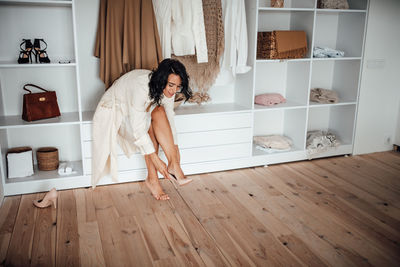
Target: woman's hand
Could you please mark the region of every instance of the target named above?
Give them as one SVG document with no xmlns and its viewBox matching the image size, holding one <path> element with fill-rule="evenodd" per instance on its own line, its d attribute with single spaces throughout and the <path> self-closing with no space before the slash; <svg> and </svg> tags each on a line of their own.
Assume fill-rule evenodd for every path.
<svg viewBox="0 0 400 267">
<path fill-rule="evenodd" d="M 158 172 L 160 172 L 165 178 L 170 179 L 170 176 L 168 172 L 167 166 L 159 157 L 156 153 L 153 153 L 149 155 L 151 160 Z"/>
<path fill-rule="evenodd" d="M 175 145 L 177 158 L 178 163 L 180 163 L 180 153 L 178 145 Z"/>
</svg>

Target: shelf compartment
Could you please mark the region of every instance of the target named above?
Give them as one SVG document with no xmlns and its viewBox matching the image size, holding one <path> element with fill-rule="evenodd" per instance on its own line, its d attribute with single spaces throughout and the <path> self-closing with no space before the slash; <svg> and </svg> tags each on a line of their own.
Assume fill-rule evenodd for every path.
<svg viewBox="0 0 400 267">
<path fill-rule="evenodd" d="M 326 47 L 345 52 L 344 57 L 354 57 L 358 58 L 362 56 L 362 50 L 363 44 L 366 13 L 336 12 L 318 12 L 316 16 L 316 24 L 314 46 Z"/>
<path fill-rule="evenodd" d="M 265 9 L 270 10 L 270 9 L 274 10 L 291 9 L 289 10 L 296 9 L 303 9 L 312 10 L 314 9 L 315 1 L 313 0 L 285 0 L 284 3 L 284 8 L 275 8 L 271 7 L 271 0 L 260 0 L 259 3 L 259 9 Z"/>
<path fill-rule="evenodd" d="M 73 124 L 80 124 L 79 117 L 79 112 L 70 112 L 68 113 L 62 113 L 60 117 L 58 117 L 29 122 L 22 120 L 21 115 L 13 116 L 0 116 L 0 129 L 28 127 L 54 126 L 66 125 Z"/>
<path fill-rule="evenodd" d="M 254 136 L 269 135 L 282 135 L 288 137 L 292 140 L 293 145 L 291 150 L 289 151 L 270 153 L 257 149 L 253 148 L 253 156 L 264 155 L 289 152 L 300 151 L 304 150 L 305 144 L 305 138 L 306 112 L 306 108 L 301 109 L 281 110 L 271 110 L 260 112 L 254 113 Z"/>
<path fill-rule="evenodd" d="M 291 62 L 259 62 L 256 66 L 256 77 L 255 96 L 264 93 L 278 93 L 286 98 L 287 103 L 280 104 L 273 106 L 265 106 L 255 105 L 254 109 L 258 110 L 261 109 L 300 108 L 299 107 L 307 106 L 310 69 L 310 62 L 302 61 L 295 61 Z"/>
<path fill-rule="evenodd" d="M 339 141 L 341 146 L 345 146 L 347 145 L 352 146 L 353 140 L 353 133 L 354 129 L 355 117 L 356 105 L 343 105 L 341 106 L 333 106 L 319 107 L 313 108 L 309 110 L 308 124 L 307 131 L 319 130 L 328 131 L 336 135 L 336 136 Z"/>
<path fill-rule="evenodd" d="M 67 1 L 69 0 L 64 1 L 60 0 L 0 0 L 0 5 L 21 5 L 28 6 L 26 5 L 39 6 L 71 6 L 72 4 L 72 0 Z"/>
<path fill-rule="evenodd" d="M 64 64 L 56 63 L 42 64 L 38 63 L 20 64 L 17 63 L 17 59 L 13 60 L 15 61 L 1 61 L 0 64 L 0 68 L 50 68 L 69 67 L 75 67 L 76 65 L 76 63 L 74 59 L 71 63 Z M 58 60 L 52 60 L 52 62 L 58 62 Z"/>
<path fill-rule="evenodd" d="M 368 0 L 347 0 L 347 1 L 349 5 L 349 9 L 323 9 L 317 8 L 318 13 L 319 12 L 321 11 L 325 11 L 329 12 L 332 11 L 341 12 L 364 11 L 364 13 L 367 9 L 368 5 Z"/>
<path fill-rule="evenodd" d="M 311 51 L 311 45 L 313 29 L 314 17 L 314 12 L 290 11 L 279 11 L 281 10 L 274 11 L 266 10 L 258 13 L 258 24 L 257 31 L 259 32 L 284 31 L 288 30 L 297 31 L 305 31 L 307 38 L 307 43 L 308 51 L 305 58 L 310 58 L 312 54 Z"/>
<path fill-rule="evenodd" d="M 76 77 L 74 68 L 61 68 L 37 69 L 22 68 L 20 69 L 0 69 L 1 90 L 3 99 L 0 99 L 0 116 L 21 116 L 22 112 L 23 96 L 27 91 L 23 90 L 23 85 L 30 83 L 37 85 L 47 90 L 56 91 L 59 106 L 61 114 L 78 112 L 78 97 Z M 80 119 L 71 118 L 70 116 L 66 116 L 66 120 L 62 119 L 58 122 L 69 122 Z M 35 88 L 29 88 L 33 93 L 42 91 Z M 51 122 L 57 122 L 55 119 Z M 2 126 L 8 126 L 3 124 L 0 124 Z"/>
<path fill-rule="evenodd" d="M 357 101 L 358 87 L 361 60 L 349 60 L 343 61 L 317 61 L 312 63 L 312 69 L 311 88 L 320 88 L 333 90 L 337 92 L 339 97 L 339 103 L 353 103 Z M 314 103 L 310 101 L 310 105 L 315 105 Z M 319 106 L 321 104 L 315 103 Z"/>
<path fill-rule="evenodd" d="M 0 12 L 1 23 L 0 24 L 0 36 L 7 36 L 0 40 L 0 61 L 12 62 L 17 63 L 22 39 L 31 39 L 33 43 L 34 38 L 41 38 L 45 40 L 48 46 L 46 50 L 51 61 L 62 59 L 67 59 L 71 60 L 75 59 L 74 48 L 74 41 L 72 17 L 72 5 L 67 6 L 59 5 L 53 5 L 56 1 L 48 1 L 49 5 L 1 5 Z M 35 3 L 34 1 L 29 3 Z"/>
</svg>

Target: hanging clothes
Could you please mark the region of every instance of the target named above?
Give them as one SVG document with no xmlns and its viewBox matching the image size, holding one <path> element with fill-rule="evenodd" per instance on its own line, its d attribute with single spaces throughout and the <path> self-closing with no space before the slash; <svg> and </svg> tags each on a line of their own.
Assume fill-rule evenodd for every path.
<svg viewBox="0 0 400 267">
<path fill-rule="evenodd" d="M 247 29 L 245 5 L 244 0 L 221 0 L 222 8 L 222 15 L 224 26 L 225 48 L 221 61 L 221 71 L 216 81 L 216 85 L 224 85 L 233 82 L 237 73 L 245 73 L 251 70 L 251 66 L 247 66 L 248 48 L 248 42 Z"/>
<path fill-rule="evenodd" d="M 193 102 L 200 103 L 208 101 L 210 99 L 207 92 L 214 83 L 220 71 L 220 59 L 224 51 L 224 31 L 222 17 L 222 13 L 221 0 L 202 0 L 207 47 L 208 58 L 208 62 L 197 64 L 195 56 L 172 56 L 185 65 L 187 71 L 190 77 L 190 85 L 192 89 L 197 88 L 197 92 L 195 92 L 189 102 Z"/>
<path fill-rule="evenodd" d="M 168 1 L 164 0 L 153 0 L 153 5 L 161 41 L 162 49 L 164 58 L 170 58 L 172 53 L 178 56 L 197 55 L 197 63 L 203 63 L 208 62 L 207 46 L 202 3 L 202 0 L 193 0 L 189 1 L 185 0 L 172 0 Z"/>
<path fill-rule="evenodd" d="M 100 78 L 104 83 L 107 89 L 119 77 L 133 69 L 152 69 L 157 67 L 162 58 L 162 52 L 152 2 L 144 0 L 100 0 L 99 16 L 97 33 L 94 56 L 100 58 Z"/>
</svg>

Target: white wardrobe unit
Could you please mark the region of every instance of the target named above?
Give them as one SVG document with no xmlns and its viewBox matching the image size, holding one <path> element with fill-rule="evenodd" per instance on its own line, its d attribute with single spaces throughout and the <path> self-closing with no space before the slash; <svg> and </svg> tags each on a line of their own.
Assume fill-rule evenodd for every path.
<svg viewBox="0 0 400 267">
<path fill-rule="evenodd" d="M 209 103 L 202 105 L 184 105 L 177 108 L 175 118 L 183 170 L 187 174 L 201 173 L 307 159 L 306 148 L 306 133 L 310 130 L 329 130 L 335 133 L 341 142 L 339 147 L 320 155 L 320 157 L 352 153 L 365 30 L 368 8 L 368 0 L 349 0 L 350 10 L 317 10 L 317 0 L 285 0 L 285 8 L 270 8 L 270 0 L 245 0 L 249 43 L 248 65 L 252 67 L 250 72 L 237 75 L 235 84 L 226 88 L 230 96 L 227 102 Z M 76 2 L 72 1 L 16 1 L 0 0 L 0 35 L 9 37 L 0 41 L 3 48 L 0 52 L 0 75 L 2 102 L 0 123 L 1 149 L 1 172 L 5 195 L 44 191 L 54 186 L 59 189 L 89 186 L 91 170 L 91 120 L 94 110 L 86 110 L 84 103 L 92 102 L 79 86 L 79 64 L 76 41 Z M 34 148 L 41 146 L 56 146 L 60 149 L 60 161 L 74 161 L 78 173 L 68 177 L 59 176 L 56 171 L 44 172 L 36 171 L 33 177 L 7 179 L 5 156 L 7 148 L 28 145 Z M 306 30 L 309 50 L 306 58 L 287 60 L 256 60 L 257 32 L 274 30 Z M 21 121 L 22 85 L 29 82 L 56 90 L 62 114 L 61 118 L 28 123 Z M 16 65 L 19 41 L 23 38 L 38 38 L 48 39 L 48 53 L 54 63 L 47 65 L 32 64 Z M 143 157 L 139 153 L 128 159 L 120 149 L 118 155 L 120 182 L 143 180 L 146 176 L 146 167 Z M 284 134 L 294 141 L 290 152 L 268 153 L 256 149 L 252 141 L 254 135 Z M 316 104 L 309 101 L 310 88 L 319 87 L 336 90 L 341 100 L 335 104 Z M 266 107 L 253 104 L 255 95 L 267 92 L 278 92 L 287 99 L 287 103 L 270 107 Z M 326 46 L 346 52 L 344 58 L 312 59 L 313 46 Z M 75 59 L 74 63 L 63 65 L 56 63 L 56 57 L 63 59 Z M 108 176 L 99 182 L 105 184 L 113 183 Z M 59 27 L 52 27 L 57 22 Z M 33 28 L 25 26 L 34 24 Z"/>
</svg>

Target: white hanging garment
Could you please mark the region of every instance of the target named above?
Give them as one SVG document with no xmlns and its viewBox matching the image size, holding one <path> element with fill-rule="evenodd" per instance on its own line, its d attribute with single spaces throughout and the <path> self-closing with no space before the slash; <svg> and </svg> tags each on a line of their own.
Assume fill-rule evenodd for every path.
<svg viewBox="0 0 400 267">
<path fill-rule="evenodd" d="M 203 63 L 208 62 L 208 58 L 204 20 L 203 9 L 201 0 L 153 0 L 153 4 L 159 32 L 163 54 L 163 58 L 170 58 L 172 53 L 176 55 L 176 56 L 197 55 L 197 63 Z"/>
<path fill-rule="evenodd" d="M 251 67 L 247 65 L 248 47 L 247 26 L 246 21 L 245 4 L 244 0 L 221 0 L 224 24 L 225 44 L 225 48 L 221 63 L 221 71 L 216 81 L 216 85 L 224 85 L 233 82 L 237 73 L 245 73 L 250 71 Z"/>
</svg>

